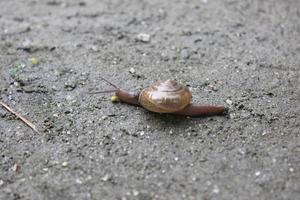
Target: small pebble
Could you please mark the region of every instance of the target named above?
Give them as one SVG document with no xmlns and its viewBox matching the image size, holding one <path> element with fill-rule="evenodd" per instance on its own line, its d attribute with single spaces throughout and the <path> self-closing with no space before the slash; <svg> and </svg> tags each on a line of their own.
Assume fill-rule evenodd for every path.
<svg viewBox="0 0 300 200">
<path fill-rule="evenodd" d="M 66 161 L 65 160 L 62 164 L 63 167 L 67 167 L 68 166 L 68 162 Z"/>
<path fill-rule="evenodd" d="M 37 65 L 41 62 L 36 58 L 29 58 L 29 62 L 33 65 Z"/>
<path fill-rule="evenodd" d="M 161 59 L 165 61 L 168 61 L 169 59 L 169 57 L 167 53 L 163 52 L 161 54 Z"/>
<path fill-rule="evenodd" d="M 210 84 L 210 85 L 207 86 L 213 91 L 217 91 L 218 90 L 216 86 Z"/>
<path fill-rule="evenodd" d="M 98 47 L 96 45 L 92 45 L 91 44 L 90 49 L 95 52 L 99 51 Z"/>
<path fill-rule="evenodd" d="M 14 164 L 12 168 L 13 171 L 18 172 L 20 171 L 21 167 L 20 165 L 16 164 Z"/>
<path fill-rule="evenodd" d="M 138 34 L 136 38 L 138 41 L 145 42 L 146 43 L 150 41 L 150 35 L 149 34 L 141 33 L 139 34 Z"/>
<path fill-rule="evenodd" d="M 218 194 L 220 191 L 217 185 L 214 185 L 212 192 L 216 194 Z"/>
<path fill-rule="evenodd" d="M 7 115 L 6 111 L 5 111 L 1 109 L 0 112 L 0 118 L 2 118 L 6 117 L 6 113 Z"/>
<path fill-rule="evenodd" d="M 133 190 L 133 194 L 134 196 L 138 196 L 139 194 L 140 193 L 136 190 Z"/>
<path fill-rule="evenodd" d="M 73 79 L 72 81 L 71 79 L 69 80 L 64 83 L 64 88 L 65 86 L 66 90 L 71 91 L 77 87 L 77 80 Z"/>
<path fill-rule="evenodd" d="M 255 174 L 255 176 L 260 176 L 261 172 L 259 171 L 258 170 Z"/>
<path fill-rule="evenodd" d="M 238 151 L 241 155 L 245 155 L 245 151 L 241 149 L 238 149 Z"/>
<path fill-rule="evenodd" d="M 49 170 L 48 168 L 43 168 L 42 170 L 46 172 L 50 171 Z"/>
<path fill-rule="evenodd" d="M 4 181 L 0 179 L 0 188 L 4 183 Z"/>
<path fill-rule="evenodd" d="M 130 68 L 129 72 L 133 74 L 135 73 L 135 69 L 134 68 Z"/>
<path fill-rule="evenodd" d="M 226 102 L 228 105 L 232 105 L 233 102 L 231 101 L 233 100 L 227 99 Z"/>
<path fill-rule="evenodd" d="M 67 95 L 65 98 L 65 100 L 69 103 L 75 103 L 77 101 L 75 96 L 71 95 Z"/>
<path fill-rule="evenodd" d="M 119 100 L 118 96 L 114 95 L 112 97 L 111 95 L 111 100 L 113 103 L 118 102 L 119 102 Z"/>
<path fill-rule="evenodd" d="M 78 184 L 82 184 L 82 181 L 80 179 L 76 179 L 76 183 Z"/>
<path fill-rule="evenodd" d="M 104 120 L 108 119 L 108 116 L 102 116 L 102 120 Z"/>
<path fill-rule="evenodd" d="M 37 58 L 33 57 L 34 58 L 30 58 L 29 60 L 32 65 L 38 65 L 39 64 L 39 60 Z"/>
<path fill-rule="evenodd" d="M 181 58 L 186 59 L 188 59 L 190 57 L 190 53 L 188 49 L 184 49 L 179 53 L 181 54 Z"/>
<path fill-rule="evenodd" d="M 101 180 L 106 182 L 107 181 L 111 178 L 110 175 L 106 174 L 107 175 L 103 175 L 105 176 L 101 178 Z"/>
</svg>

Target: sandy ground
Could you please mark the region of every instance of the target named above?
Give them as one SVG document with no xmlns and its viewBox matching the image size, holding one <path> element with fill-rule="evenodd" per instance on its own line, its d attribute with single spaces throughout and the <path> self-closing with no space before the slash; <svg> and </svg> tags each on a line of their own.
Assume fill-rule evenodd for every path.
<svg viewBox="0 0 300 200">
<path fill-rule="evenodd" d="M 0 199 L 117 199 L 121 200 L 142 199 L 297 199 L 300 195 L 300 140 L 299 136 L 300 120 L 300 72 L 300 0 L 223 0 L 160 1 L 118 0 L 0 0 L 0 98 L 37 125 L 41 133 L 37 134 L 4 109 L 0 108 Z M 144 109 L 110 102 L 110 95 L 91 95 L 87 92 L 112 88 L 101 80 L 101 76 L 128 90 L 139 90 L 159 79 L 175 79 L 190 87 L 193 93 L 193 101 L 201 103 L 226 105 L 230 110 L 228 116 L 197 118 L 183 118 L 150 113 Z M 150 35 L 142 41 L 136 37 L 141 33 Z M 31 58 L 38 58 L 39 64 L 34 63 Z"/>
</svg>

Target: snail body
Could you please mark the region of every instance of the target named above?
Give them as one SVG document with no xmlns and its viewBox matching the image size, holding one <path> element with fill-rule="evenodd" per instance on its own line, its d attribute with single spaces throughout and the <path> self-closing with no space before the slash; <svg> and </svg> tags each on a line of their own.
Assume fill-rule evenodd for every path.
<svg viewBox="0 0 300 200">
<path fill-rule="evenodd" d="M 217 115 L 225 113 L 226 109 L 224 106 L 214 105 L 198 105 L 191 103 L 192 95 L 188 88 L 174 80 L 158 81 L 148 87 L 144 89 L 140 92 L 131 92 L 121 89 L 115 85 L 106 80 L 107 79 L 102 78 L 116 89 L 115 90 L 96 92 L 97 93 L 111 92 L 115 92 L 115 94 L 121 102 L 134 105 L 140 106 L 152 112 L 161 113 L 165 113 L 179 115 L 195 117 L 200 116 Z"/>
</svg>

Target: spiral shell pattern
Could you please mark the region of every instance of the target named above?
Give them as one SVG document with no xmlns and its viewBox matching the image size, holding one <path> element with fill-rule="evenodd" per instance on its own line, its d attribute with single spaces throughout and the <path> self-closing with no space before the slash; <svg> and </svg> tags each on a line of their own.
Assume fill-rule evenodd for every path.
<svg viewBox="0 0 300 200">
<path fill-rule="evenodd" d="M 190 102 L 192 97 L 191 93 L 188 88 L 180 84 L 174 80 L 169 80 L 165 81 L 158 81 L 150 86 L 141 91 L 139 98 L 139 103 L 145 108 L 153 112 L 162 113 L 171 113 L 179 111 L 185 108 Z"/>
</svg>

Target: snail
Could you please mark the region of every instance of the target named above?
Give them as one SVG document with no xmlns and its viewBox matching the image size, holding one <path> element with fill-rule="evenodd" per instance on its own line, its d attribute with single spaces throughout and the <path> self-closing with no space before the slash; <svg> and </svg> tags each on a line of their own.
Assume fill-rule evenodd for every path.
<svg viewBox="0 0 300 200">
<path fill-rule="evenodd" d="M 227 109 L 223 106 L 219 105 L 198 105 L 191 103 L 192 95 L 189 89 L 181 84 L 174 80 L 158 81 L 146 88 L 139 92 L 130 92 L 122 89 L 102 77 L 101 78 L 107 83 L 114 87 L 114 89 L 110 90 L 95 92 L 90 92 L 90 94 L 105 93 L 111 92 L 115 92 L 115 96 L 112 101 L 118 100 L 125 103 L 133 105 L 140 106 L 152 112 L 159 113 L 164 113 L 178 115 L 194 117 L 203 116 L 218 115 L 226 113 Z"/>
</svg>

